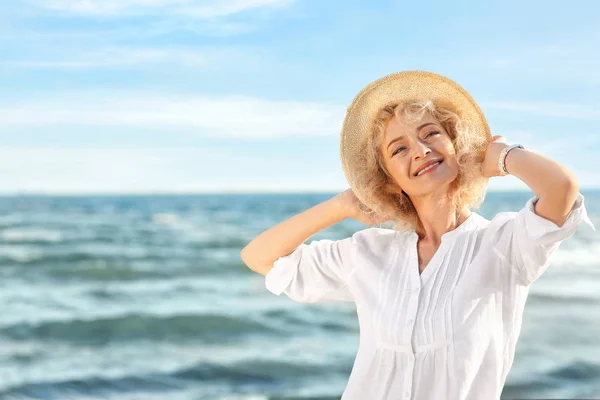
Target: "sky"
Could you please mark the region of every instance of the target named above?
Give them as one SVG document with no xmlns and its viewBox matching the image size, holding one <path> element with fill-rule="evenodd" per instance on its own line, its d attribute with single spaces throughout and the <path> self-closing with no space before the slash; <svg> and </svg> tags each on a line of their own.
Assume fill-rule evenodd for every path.
<svg viewBox="0 0 600 400">
<path fill-rule="evenodd" d="M 392 72 L 417 69 L 435 72 L 456 81 L 470 93 L 486 115 L 492 134 L 554 159 L 577 174 L 582 189 L 600 187 L 600 175 L 591 168 L 600 155 L 600 52 L 600 2 L 511 1 L 495 2 L 471 1 L 438 2 L 298 0 L 0 0 L 0 151 L 0 193 L 82 194 L 87 193 L 222 193 L 307 191 L 338 192 L 348 188 L 339 157 L 340 130 L 347 106 L 365 85 Z M 491 177 L 488 190 L 528 190 L 526 185 L 514 176 Z"/>
</svg>

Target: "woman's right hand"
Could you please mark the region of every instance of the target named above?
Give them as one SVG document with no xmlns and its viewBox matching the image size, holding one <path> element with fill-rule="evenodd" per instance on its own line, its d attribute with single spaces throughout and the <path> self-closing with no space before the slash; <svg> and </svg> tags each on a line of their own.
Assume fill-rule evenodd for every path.
<svg viewBox="0 0 600 400">
<path fill-rule="evenodd" d="M 368 209 L 365 205 L 361 203 L 354 193 L 352 189 L 348 189 L 334 196 L 338 201 L 341 208 L 346 216 L 349 218 L 355 219 L 370 226 L 384 222 L 391 219 L 387 216 L 373 213 L 369 214 L 362 211 L 361 209 Z M 358 208 L 360 204 L 361 208 Z"/>
</svg>

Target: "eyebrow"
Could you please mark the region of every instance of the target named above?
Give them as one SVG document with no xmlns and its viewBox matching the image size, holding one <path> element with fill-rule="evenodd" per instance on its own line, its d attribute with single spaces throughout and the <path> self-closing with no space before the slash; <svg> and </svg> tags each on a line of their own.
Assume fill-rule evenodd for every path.
<svg viewBox="0 0 600 400">
<path fill-rule="evenodd" d="M 400 135 L 388 143 L 387 149 L 389 150 L 389 147 L 395 142 L 405 137 L 404 135 Z M 417 127 L 416 130 L 418 132 L 423 128 L 429 125 L 435 125 L 435 124 L 431 122 L 427 122 Z"/>
</svg>

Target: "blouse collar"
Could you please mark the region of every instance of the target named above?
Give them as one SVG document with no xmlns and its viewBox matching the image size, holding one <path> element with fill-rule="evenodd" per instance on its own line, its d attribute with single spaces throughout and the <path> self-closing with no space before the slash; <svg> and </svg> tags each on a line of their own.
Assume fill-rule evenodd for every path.
<svg viewBox="0 0 600 400">
<path fill-rule="evenodd" d="M 472 211 L 469 217 L 461 224 L 456 228 L 441 235 L 441 240 L 443 241 L 453 239 L 458 235 L 463 232 L 472 231 L 476 229 L 482 223 L 487 220 L 483 217 L 477 213 Z M 410 235 L 413 240 L 418 240 L 418 235 L 415 230 L 410 230 Z"/>
</svg>

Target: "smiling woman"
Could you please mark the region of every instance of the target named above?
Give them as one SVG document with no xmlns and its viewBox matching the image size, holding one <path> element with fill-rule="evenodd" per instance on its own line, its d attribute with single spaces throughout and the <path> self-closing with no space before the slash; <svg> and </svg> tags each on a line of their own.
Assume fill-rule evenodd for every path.
<svg viewBox="0 0 600 400">
<path fill-rule="evenodd" d="M 362 89 L 348 109 L 341 135 L 341 159 L 353 193 L 364 206 L 375 208 L 375 215 L 392 216 L 395 223 L 409 225 L 409 229 L 369 227 L 341 240 L 316 240 L 304 244 L 306 238 L 344 219 L 358 217 L 353 196 L 337 196 L 292 217 L 262 233 L 242 251 L 242 259 L 253 270 L 264 275 L 266 289 L 279 296 L 283 293 L 296 302 L 355 301 L 360 325 L 360 346 L 342 400 L 418 399 L 422 400 L 455 399 L 460 400 L 499 399 L 514 357 L 529 288 L 549 266 L 551 257 L 562 241 L 571 237 L 580 223 L 585 222 L 595 229 L 587 213 L 575 176 L 557 162 L 507 143 L 499 136 L 491 136 L 485 118 L 468 93 L 441 75 L 419 71 L 407 71 L 383 77 Z M 488 179 L 510 173 L 524 181 L 536 192 L 518 212 L 501 212 L 489 220 L 469 209 L 482 203 Z"/>
<path fill-rule="evenodd" d="M 484 200 L 489 179 L 482 175 L 480 167 L 488 140 L 474 133 L 469 124 L 461 120 L 460 116 L 451 110 L 437 105 L 431 100 L 422 100 L 408 103 L 389 105 L 380 110 L 374 123 L 372 133 L 363 143 L 362 160 L 354 164 L 357 186 L 363 188 L 362 194 L 367 200 L 371 212 L 392 216 L 395 230 L 417 229 L 419 219 L 417 211 L 408 195 L 417 196 L 422 193 L 429 192 L 431 187 L 437 184 L 433 178 L 428 181 L 421 175 L 422 179 L 416 180 L 414 174 L 419 167 L 432 159 L 446 161 L 446 165 L 437 168 L 440 175 L 445 166 L 445 174 L 455 174 L 455 180 L 441 180 L 450 183 L 444 187 L 455 208 L 463 212 L 470 208 L 478 208 Z M 421 142 L 433 147 L 432 154 L 424 156 L 423 164 L 415 164 L 407 155 L 409 146 L 418 146 Z M 399 131 L 409 132 L 406 134 L 398 134 Z"/>
</svg>

